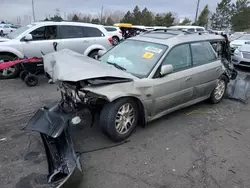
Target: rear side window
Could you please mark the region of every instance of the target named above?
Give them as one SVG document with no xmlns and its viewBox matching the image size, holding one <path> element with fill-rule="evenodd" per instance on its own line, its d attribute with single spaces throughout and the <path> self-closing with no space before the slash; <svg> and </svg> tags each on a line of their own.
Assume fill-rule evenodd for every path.
<svg viewBox="0 0 250 188">
<path fill-rule="evenodd" d="M 116 31 L 118 29 L 110 27 L 105 27 L 105 29 L 109 32 Z"/>
<path fill-rule="evenodd" d="M 209 42 L 199 42 L 195 43 L 191 43 L 191 49 L 192 53 L 193 65 L 196 66 L 212 62 L 216 60 L 217 59 L 216 55 L 213 50 Z"/>
<path fill-rule="evenodd" d="M 189 44 L 182 44 L 177 46 L 172 49 L 163 61 L 163 65 L 168 64 L 172 64 L 173 66 L 174 71 L 178 71 L 186 69 L 190 67 L 191 65 L 191 56 Z"/>
<path fill-rule="evenodd" d="M 87 37 L 103 37 L 104 35 L 98 28 L 90 27 L 84 27 L 84 36 Z"/>
<path fill-rule="evenodd" d="M 190 32 L 195 32 L 195 29 L 194 28 L 190 28 L 188 29 L 186 30 Z"/>
<path fill-rule="evenodd" d="M 200 28 L 196 28 L 197 32 L 198 31 L 204 32 L 204 29 Z"/>
<path fill-rule="evenodd" d="M 60 26 L 60 34 L 61 38 L 65 39 L 72 38 L 83 38 L 84 36 L 84 28 L 80 26 L 70 26 L 66 25 L 68 26 L 64 25 L 66 26 Z"/>
</svg>

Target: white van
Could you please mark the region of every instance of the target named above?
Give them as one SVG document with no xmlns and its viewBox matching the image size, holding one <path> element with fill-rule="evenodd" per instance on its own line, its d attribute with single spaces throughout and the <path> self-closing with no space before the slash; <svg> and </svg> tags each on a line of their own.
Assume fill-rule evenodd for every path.
<svg viewBox="0 0 250 188">
<path fill-rule="evenodd" d="M 204 27 L 196 26 L 173 26 L 169 27 L 169 29 L 173 29 L 184 30 L 190 32 L 205 32 L 206 31 Z"/>
</svg>

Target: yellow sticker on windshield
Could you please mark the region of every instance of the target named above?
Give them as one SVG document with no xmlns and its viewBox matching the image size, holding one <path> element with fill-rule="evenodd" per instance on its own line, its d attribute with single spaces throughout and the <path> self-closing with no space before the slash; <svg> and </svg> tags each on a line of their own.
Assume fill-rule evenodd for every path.
<svg viewBox="0 0 250 188">
<path fill-rule="evenodd" d="M 142 58 L 145 59 L 150 59 L 155 55 L 153 53 L 149 52 L 145 52 Z"/>
</svg>

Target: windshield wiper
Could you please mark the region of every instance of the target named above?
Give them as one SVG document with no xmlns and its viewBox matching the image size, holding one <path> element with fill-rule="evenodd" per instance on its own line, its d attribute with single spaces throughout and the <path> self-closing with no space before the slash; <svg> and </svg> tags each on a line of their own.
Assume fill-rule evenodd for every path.
<svg viewBox="0 0 250 188">
<path fill-rule="evenodd" d="M 110 62 L 106 62 L 111 65 L 112 65 L 121 70 L 126 71 L 126 68 L 123 67 L 115 63 Z"/>
</svg>

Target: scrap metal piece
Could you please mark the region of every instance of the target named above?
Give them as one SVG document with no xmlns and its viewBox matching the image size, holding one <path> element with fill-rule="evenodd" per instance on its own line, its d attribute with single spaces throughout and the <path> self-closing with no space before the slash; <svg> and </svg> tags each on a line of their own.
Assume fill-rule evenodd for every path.
<svg viewBox="0 0 250 188">
<path fill-rule="evenodd" d="M 79 185 L 83 177 L 81 164 L 80 161 L 80 154 L 76 153 L 74 149 L 73 141 L 70 135 L 70 128 L 69 123 L 72 118 L 72 114 L 63 112 L 58 105 L 57 105 L 49 109 L 45 108 L 39 109 L 24 128 L 24 130 L 35 131 L 40 133 L 44 146 L 47 158 L 49 176 L 48 174 L 48 183 L 54 187 L 59 188 L 68 188 L 72 187 L 77 188 Z"/>
<path fill-rule="evenodd" d="M 239 100 L 241 102 L 246 103 L 248 98 L 248 93 L 250 82 L 250 75 L 247 75 L 243 78 L 242 78 L 238 76 L 235 80 L 231 80 L 228 85 L 227 93 L 227 97 L 230 99 Z"/>
</svg>

